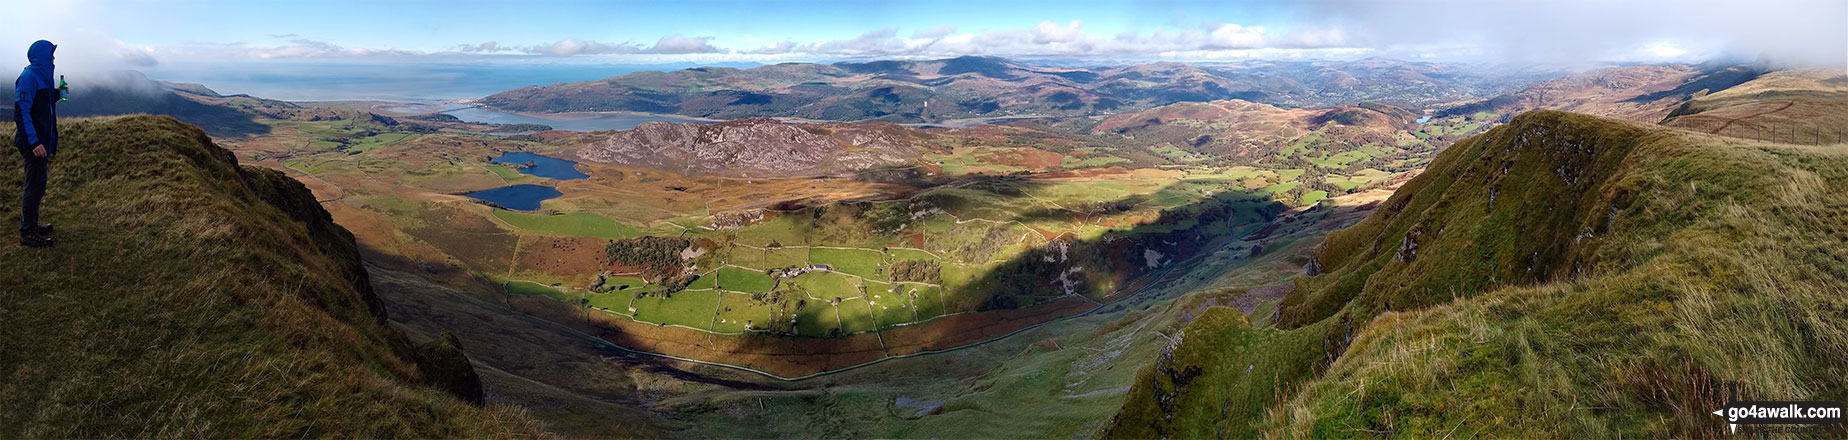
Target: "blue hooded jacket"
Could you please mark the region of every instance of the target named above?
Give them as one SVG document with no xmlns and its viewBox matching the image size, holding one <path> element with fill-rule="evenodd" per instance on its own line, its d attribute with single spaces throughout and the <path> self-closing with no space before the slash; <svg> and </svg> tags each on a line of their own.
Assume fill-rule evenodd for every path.
<svg viewBox="0 0 1848 440">
<path fill-rule="evenodd" d="M 33 109 L 36 100 L 45 99 L 47 95 L 41 95 L 41 91 L 50 90 L 49 96 L 54 102 L 57 96 L 55 90 L 53 56 L 56 46 L 49 41 L 39 40 L 30 45 L 27 56 L 31 64 L 24 69 L 16 82 L 16 99 L 15 108 L 20 122 L 19 129 L 25 133 L 26 146 L 45 144 L 48 150 L 55 151 L 55 133 L 48 133 L 43 139 L 39 129 L 55 122 L 51 121 L 35 121 Z M 50 103 L 37 103 L 49 107 Z"/>
</svg>

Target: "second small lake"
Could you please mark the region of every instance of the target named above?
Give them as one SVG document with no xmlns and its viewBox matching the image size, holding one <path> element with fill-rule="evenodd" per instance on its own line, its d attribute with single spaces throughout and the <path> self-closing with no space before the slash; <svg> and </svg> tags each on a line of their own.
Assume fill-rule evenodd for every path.
<svg viewBox="0 0 1848 440">
<path fill-rule="evenodd" d="M 575 168 L 576 162 L 568 160 L 549 157 L 527 152 L 506 152 L 502 156 L 491 159 L 491 163 L 515 165 L 519 173 L 558 180 L 572 180 L 589 178 L 588 174 L 579 171 Z"/>
<path fill-rule="evenodd" d="M 508 209 L 527 211 L 537 210 L 543 200 L 559 197 L 563 193 L 555 188 L 541 185 L 519 184 L 467 193 L 466 196 L 494 203 Z"/>
</svg>

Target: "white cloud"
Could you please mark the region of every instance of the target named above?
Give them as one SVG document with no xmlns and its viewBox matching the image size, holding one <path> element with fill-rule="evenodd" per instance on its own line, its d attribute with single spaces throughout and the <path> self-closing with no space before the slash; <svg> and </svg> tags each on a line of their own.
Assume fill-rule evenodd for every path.
<svg viewBox="0 0 1848 440">
<path fill-rule="evenodd" d="M 1043 21 L 1032 28 L 1032 41 L 1037 44 L 1060 43 L 1068 43 L 1075 42 L 1084 36 L 1082 32 L 1082 20 L 1074 20 L 1062 27 L 1050 21 Z"/>
<path fill-rule="evenodd" d="M 678 34 L 663 37 L 651 48 L 644 51 L 644 53 L 677 54 L 712 53 L 723 51 L 709 44 L 712 37 L 688 37 Z"/>
<path fill-rule="evenodd" d="M 60 58 L 132 66 L 153 64 L 157 59 L 206 57 L 275 59 L 288 58 L 522 55 L 550 57 L 603 57 L 611 59 L 657 61 L 802 60 L 856 58 L 931 58 L 967 55 L 1133 59 L 1292 58 L 1381 55 L 1405 58 L 1490 60 L 1523 62 L 1688 61 L 1725 55 L 1841 65 L 1848 50 L 1848 2 L 1840 0 L 1762 0 L 1746 6 L 1721 0 L 1642 0 L 1619 2 L 1596 0 L 1559 0 L 1541 5 L 1492 1 L 1438 0 L 1434 3 L 1389 3 L 1370 0 L 1321 0 L 1313 2 L 1269 4 L 1291 20 L 1259 23 L 1194 22 L 1200 16 L 1162 11 L 1166 24 L 1128 31 L 1087 29 L 1085 21 L 1024 21 L 1013 27 L 970 29 L 948 24 L 912 30 L 904 37 L 897 28 L 882 28 L 840 39 L 786 40 L 729 39 L 675 34 L 658 37 L 653 43 L 613 42 L 571 38 L 513 43 L 503 39 L 430 51 L 346 47 L 287 34 L 274 36 L 275 44 L 186 44 L 139 48 L 98 32 L 90 35 L 29 20 L 19 29 L 0 29 L 0 33 L 27 44 L 41 34 L 85 43 L 60 49 Z M 93 0 L 75 0 L 48 9 L 53 17 L 78 18 Z"/>
<path fill-rule="evenodd" d="M 790 53 L 796 45 L 796 42 L 784 40 L 774 43 L 770 45 L 748 51 L 749 54 L 765 54 L 770 55 Z"/>
<path fill-rule="evenodd" d="M 528 47 L 523 50 L 528 53 L 562 56 L 583 55 L 626 54 L 641 53 L 642 49 L 629 43 L 613 44 L 571 38 L 567 38 L 556 42 Z"/>
<path fill-rule="evenodd" d="M 495 41 L 489 41 L 476 45 L 464 44 L 458 46 L 458 51 L 468 53 L 494 53 L 514 50 L 513 48 L 501 46 Z"/>
<path fill-rule="evenodd" d="M 1730 56 L 1746 59 L 1764 58 L 1779 63 L 1843 66 L 1848 50 L 1848 1 L 1836 0 L 1656 0 L 1638 1 L 1552 0 L 1541 3 L 1486 1 L 1431 2 L 1415 5 L 1362 0 L 1325 0 L 1308 3 L 1302 14 L 1342 25 L 1351 40 L 1361 36 L 1368 47 L 1387 49 L 1459 42 L 1479 49 L 1483 57 L 1504 61 L 1570 63 L 1618 61 L 1644 61 L 1636 55 L 1653 55 L 1637 49 L 1662 44 L 1705 56 Z"/>
<path fill-rule="evenodd" d="M 1210 49 L 1246 49 L 1262 47 L 1266 43 L 1268 36 L 1263 26 L 1243 26 L 1236 24 L 1225 23 L 1213 29 L 1207 42 L 1203 47 Z"/>
<path fill-rule="evenodd" d="M 856 57 L 867 56 L 879 56 L 904 53 L 906 46 L 905 42 L 897 38 L 897 30 L 893 28 L 885 28 L 869 32 L 846 40 L 835 40 L 809 44 L 801 47 L 799 51 L 812 54 L 823 55 Z"/>
<path fill-rule="evenodd" d="M 1687 54 L 1690 51 L 1670 45 L 1664 44 L 1657 44 L 1644 49 L 1649 55 L 1662 58 L 1672 58 Z"/>
</svg>

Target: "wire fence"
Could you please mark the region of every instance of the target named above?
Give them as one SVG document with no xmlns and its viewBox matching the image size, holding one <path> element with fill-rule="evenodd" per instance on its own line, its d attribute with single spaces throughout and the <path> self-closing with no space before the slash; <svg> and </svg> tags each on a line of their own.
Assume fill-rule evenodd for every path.
<svg viewBox="0 0 1848 440">
<path fill-rule="evenodd" d="M 1625 119 L 1673 129 L 1768 142 L 1804 145 L 1832 145 L 1848 143 L 1848 125 L 1822 126 L 1792 123 L 1787 121 L 1768 121 L 1748 119 L 1731 119 L 1711 117 L 1683 117 L 1670 121 L 1644 116 L 1637 116 Z"/>
</svg>

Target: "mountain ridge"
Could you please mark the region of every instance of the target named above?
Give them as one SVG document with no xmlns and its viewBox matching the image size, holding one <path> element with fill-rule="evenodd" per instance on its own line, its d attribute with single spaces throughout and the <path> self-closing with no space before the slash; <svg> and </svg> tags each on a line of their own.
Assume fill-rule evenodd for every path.
<svg viewBox="0 0 1848 440">
<path fill-rule="evenodd" d="M 231 153 L 215 145 L 205 132 L 169 117 L 133 116 L 120 118 L 63 120 L 63 147 L 54 161 L 54 184 L 45 204 L 47 218 L 60 224 L 57 246 L 49 249 L 0 248 L 1 318 L 8 333 L 0 338 L 0 374 L 10 378 L 0 385 L 0 435 L 9 437 L 450 436 L 537 436 L 540 428 L 519 409 L 498 405 L 483 409 L 468 405 L 482 400 L 479 380 L 451 336 L 418 346 L 386 322 L 385 309 L 375 295 L 350 233 L 335 223 L 303 185 L 275 170 L 238 165 Z M 3 191 L 17 195 L 18 178 L 8 173 Z"/>
<path fill-rule="evenodd" d="M 776 117 L 839 121 L 936 122 L 956 119 L 1018 115 L 1075 116 L 1144 109 L 1173 103 L 1239 99 L 1289 106 L 1324 107 L 1359 101 L 1446 102 L 1497 92 L 1526 79 L 1479 76 L 1446 64 L 1369 61 L 1346 62 L 1291 62 L 1192 64 L 1165 62 L 1116 67 L 1081 68 L 1036 66 L 999 58 L 966 56 L 941 60 L 849 62 L 831 64 L 789 63 L 745 69 L 698 68 L 667 72 L 640 72 L 598 80 L 519 88 L 481 98 L 479 104 L 502 110 L 537 112 L 634 111 L 716 118 Z"/>
<path fill-rule="evenodd" d="M 1848 310 L 1840 294 L 1848 284 L 1848 265 L 1839 258 L 1848 238 L 1841 229 L 1848 164 L 1839 150 L 1745 141 L 1564 112 L 1536 111 L 1449 148 L 1362 222 L 1330 234 L 1274 315 L 1250 321 L 1230 309 L 1211 309 L 1140 373 L 1109 437 L 1198 436 L 1369 436 L 1384 432 L 1431 436 L 1463 431 L 1499 437 L 1550 431 L 1578 436 L 1718 436 L 1725 423 L 1707 413 L 1723 404 L 1719 383 L 1736 380 L 1752 393 L 1797 400 L 1839 400 L 1847 386 L 1839 372 L 1848 362 L 1848 326 L 1830 317 Z"/>
</svg>

